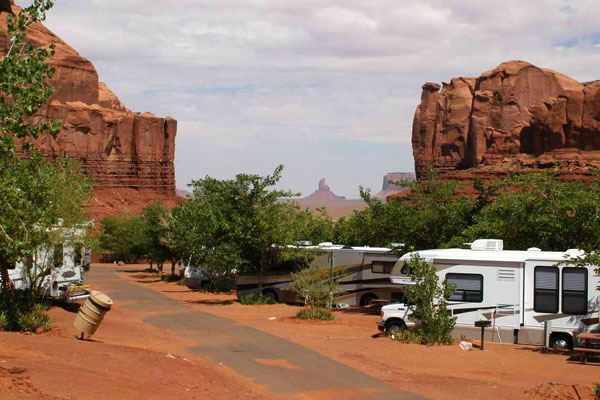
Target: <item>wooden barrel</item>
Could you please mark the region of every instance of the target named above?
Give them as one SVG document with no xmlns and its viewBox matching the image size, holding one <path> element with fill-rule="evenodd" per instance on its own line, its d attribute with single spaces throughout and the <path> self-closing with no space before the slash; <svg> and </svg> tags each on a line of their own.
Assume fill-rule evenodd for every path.
<svg viewBox="0 0 600 400">
<path fill-rule="evenodd" d="M 74 322 L 74 326 L 81 332 L 91 336 L 95 333 L 107 312 L 111 309 L 113 302 L 109 297 L 102 293 L 92 290 L 90 296 L 80 308 L 77 316 Z"/>
</svg>

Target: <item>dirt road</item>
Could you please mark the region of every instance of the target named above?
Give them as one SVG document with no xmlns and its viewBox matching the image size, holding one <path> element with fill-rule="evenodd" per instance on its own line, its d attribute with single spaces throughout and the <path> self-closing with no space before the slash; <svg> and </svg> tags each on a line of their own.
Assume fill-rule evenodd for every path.
<svg viewBox="0 0 600 400">
<path fill-rule="evenodd" d="M 276 395 L 292 398 L 321 399 L 337 399 L 343 397 L 347 399 L 419 399 L 423 397 L 402 391 L 367 374 L 359 371 L 292 342 L 248 326 L 239 324 L 230 319 L 223 318 L 188 307 L 157 292 L 128 282 L 118 277 L 113 267 L 94 267 L 87 277 L 88 282 L 107 293 L 121 307 L 146 314 L 142 321 L 159 328 L 173 330 L 194 344 L 185 349 L 190 353 L 202 356 L 209 356 L 215 363 L 229 367 L 255 383 L 266 387 L 268 391 Z"/>
</svg>

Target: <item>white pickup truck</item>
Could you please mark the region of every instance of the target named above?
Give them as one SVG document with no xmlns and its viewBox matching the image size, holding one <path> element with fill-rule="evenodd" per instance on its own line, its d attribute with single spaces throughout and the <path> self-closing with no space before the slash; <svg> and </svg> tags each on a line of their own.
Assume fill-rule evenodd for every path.
<svg viewBox="0 0 600 400">
<path fill-rule="evenodd" d="M 382 307 L 381 312 L 381 321 L 378 322 L 378 329 L 383 332 L 389 335 L 401 330 L 418 328 L 420 325 L 419 321 L 412 321 L 410 318 L 410 307 L 403 303 L 392 303 Z"/>
</svg>

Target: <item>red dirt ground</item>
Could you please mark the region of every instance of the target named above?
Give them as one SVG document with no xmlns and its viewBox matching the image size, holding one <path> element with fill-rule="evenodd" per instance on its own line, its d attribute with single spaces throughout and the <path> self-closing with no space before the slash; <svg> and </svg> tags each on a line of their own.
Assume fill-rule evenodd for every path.
<svg viewBox="0 0 600 400">
<path fill-rule="evenodd" d="M 56 323 L 53 331 L 38 335 L 0 332 L 0 400 L 110 399 L 151 399 L 155 400 L 180 399 L 274 399 L 266 391 L 227 368 L 205 359 L 187 354 L 184 348 L 192 344 L 168 331 L 155 328 L 142 322 L 137 313 L 123 309 L 116 305 L 91 341 L 80 341 L 75 338 L 76 331 L 72 324 L 76 314 L 57 308 L 51 308 L 50 315 Z"/>
<path fill-rule="evenodd" d="M 436 399 L 516 399 L 594 399 L 591 386 L 600 380 L 600 366 L 591 364 L 581 365 L 572 354 L 544 352 L 540 347 L 506 344 L 486 343 L 485 351 L 475 350 L 464 352 L 457 345 L 445 346 L 426 346 L 403 344 L 377 335 L 376 323 L 379 319 L 379 315 L 369 315 L 359 310 L 335 311 L 336 320 L 331 322 L 309 323 L 297 321 L 294 317 L 300 307 L 282 304 L 263 306 L 244 306 L 237 302 L 234 293 L 223 293 L 215 294 L 192 291 L 175 283 L 165 283 L 148 274 L 142 279 L 139 274 L 121 274 L 122 278 L 163 293 L 167 296 L 204 311 L 235 320 L 241 323 L 287 339 L 365 372 L 384 381 L 392 383 L 403 389 Z"/>
</svg>

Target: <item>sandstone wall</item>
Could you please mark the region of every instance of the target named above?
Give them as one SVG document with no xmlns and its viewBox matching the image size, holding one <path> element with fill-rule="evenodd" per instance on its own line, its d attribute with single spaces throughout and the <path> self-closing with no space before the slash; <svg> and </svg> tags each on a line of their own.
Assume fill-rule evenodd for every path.
<svg viewBox="0 0 600 400">
<path fill-rule="evenodd" d="M 441 86 L 435 83 L 426 83 L 422 88 L 421 102 L 416 110 L 413 124 L 412 141 L 417 175 L 422 176 L 430 165 L 442 175 L 450 174 L 456 176 L 462 170 L 474 167 L 493 176 L 512 170 L 536 169 L 559 165 L 568 174 L 590 174 L 600 153 L 600 81 L 581 83 L 555 71 L 544 69 L 522 61 L 512 61 L 501 64 L 493 70 L 484 73 L 478 78 L 456 78 Z"/>
<path fill-rule="evenodd" d="M 35 24 L 29 29 L 28 38 L 40 46 L 56 45 L 56 56 L 49 62 L 55 67 L 56 72 L 52 82 L 56 88 L 49 104 L 41 114 L 63 120 L 62 129 L 56 137 L 45 135 L 35 142 L 47 157 L 65 156 L 80 160 L 86 173 L 97 181 L 97 191 L 102 192 L 106 189 L 115 188 L 140 189 L 170 197 L 175 197 L 174 153 L 177 123 L 174 119 L 157 117 L 148 113 L 135 113 L 128 110 L 107 86 L 99 82 L 96 70 L 90 61 L 82 57 L 72 48 L 41 24 Z M 5 49 L 9 44 L 6 32 L 6 13 L 0 13 L 0 48 Z"/>
</svg>

